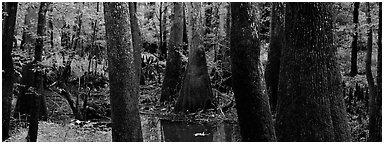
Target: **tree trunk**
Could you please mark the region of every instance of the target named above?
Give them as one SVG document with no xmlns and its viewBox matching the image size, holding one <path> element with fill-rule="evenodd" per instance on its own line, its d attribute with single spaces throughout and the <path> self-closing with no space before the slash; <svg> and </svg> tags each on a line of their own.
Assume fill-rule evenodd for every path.
<svg viewBox="0 0 384 144">
<path fill-rule="evenodd" d="M 202 33 L 201 10 L 201 2 L 194 2 L 192 3 L 186 3 L 189 17 L 188 20 L 188 41 L 189 53 L 188 57 L 189 59 L 187 68 L 184 80 L 180 91 L 180 95 L 177 101 L 175 108 L 175 112 L 195 112 L 201 109 L 206 109 L 212 106 L 211 104 L 211 100 L 213 96 L 209 77 L 208 72 L 207 64 L 202 39 Z"/>
<path fill-rule="evenodd" d="M 139 88 L 135 64 L 130 64 L 135 62 L 135 51 L 131 39 L 132 38 L 131 33 L 130 16 L 127 3 L 104 3 L 104 9 L 106 28 L 107 46 L 108 46 L 107 50 L 109 67 L 108 69 L 110 78 L 110 92 L 112 115 L 112 141 L 143 141 L 140 121 L 138 105 Z"/>
<path fill-rule="evenodd" d="M 186 16 L 185 7 L 185 3 L 181 3 L 183 4 L 183 11 L 182 9 L 183 13 L 183 49 L 185 53 L 182 54 L 187 55 L 188 55 L 188 40 L 187 27 Z M 183 71 L 182 73 L 184 73 Z"/>
<path fill-rule="evenodd" d="M 4 7 L 3 12 L 7 13 L 7 15 L 3 17 L 3 21 L 2 46 L 3 51 L 2 58 L 2 63 L 3 61 L 2 68 L 3 71 L 2 76 L 3 76 L 2 83 L 3 84 L 2 91 L 2 141 L 6 140 L 10 135 L 9 134 L 10 124 L 11 102 L 13 95 L 14 72 L 13 60 L 11 55 L 12 51 L 12 43 L 9 39 L 13 38 L 16 20 L 17 9 L 18 3 L 16 2 L 6 2 L 8 3 L 3 3 Z"/>
<path fill-rule="evenodd" d="M 242 137 L 242 141 L 276 141 L 274 127 L 272 121 L 272 116 L 270 111 L 268 98 L 265 92 L 265 88 L 262 82 L 262 76 L 259 57 L 260 54 L 259 41 L 253 31 L 252 25 L 253 23 L 251 15 L 251 3 L 231 3 L 232 22 L 231 29 L 231 51 L 233 86 L 236 105 L 240 127 L 240 132 Z"/>
<path fill-rule="evenodd" d="M 160 56 L 160 60 L 166 59 L 167 55 L 166 40 L 166 11 L 167 13 L 166 9 L 167 9 L 165 5 L 167 3 L 165 2 L 160 2 L 159 13 L 159 19 L 160 25 L 159 30 L 160 28 L 159 42 Z"/>
<path fill-rule="evenodd" d="M 368 34 L 368 41 L 366 59 L 366 77 L 368 82 L 369 90 L 369 124 L 368 128 L 369 130 L 369 134 L 368 141 L 373 142 L 380 142 L 382 141 L 381 136 L 382 136 L 381 129 L 381 98 L 380 100 L 381 95 L 378 95 L 378 91 L 377 85 L 375 85 L 373 76 L 371 68 L 372 52 L 372 45 L 373 43 L 372 28 L 370 10 L 370 6 L 369 2 L 366 2 L 367 8 L 367 13 L 366 11 L 367 19 L 367 24 L 369 25 Z M 381 17 L 381 3 L 380 6 L 380 16 L 378 17 Z M 381 31 L 379 29 L 379 35 L 381 35 Z M 378 69 L 379 72 L 382 69 Z M 380 27 L 381 30 L 381 24 L 379 27 Z"/>
<path fill-rule="evenodd" d="M 51 47 L 52 51 L 54 47 L 53 38 L 53 24 L 52 19 L 53 18 L 49 19 L 48 23 L 49 27 L 49 38 L 50 36 L 49 42 L 51 45 Z"/>
<path fill-rule="evenodd" d="M 183 40 L 183 15 L 182 9 L 183 11 L 183 7 L 182 3 L 173 2 L 174 8 L 174 15 L 171 21 L 172 21 L 173 24 L 171 28 L 170 41 L 169 40 L 168 53 L 167 62 L 165 72 L 162 88 L 162 91 L 160 101 L 161 102 L 172 100 L 179 91 L 180 87 L 181 75 L 182 75 L 181 70 L 181 56 L 180 54 L 182 46 Z"/>
<path fill-rule="evenodd" d="M 268 60 L 265 71 L 265 77 L 268 95 L 269 95 L 269 101 L 271 106 L 271 110 L 275 112 L 276 111 L 277 101 L 277 95 L 279 79 L 280 62 L 281 50 L 284 43 L 284 4 L 275 2 L 273 3 L 272 4 L 272 14 L 271 18 L 270 35 L 270 43 L 268 55 Z"/>
<path fill-rule="evenodd" d="M 77 17 L 75 18 L 77 18 L 76 22 L 77 26 L 75 30 L 76 30 L 76 36 L 73 46 L 73 50 L 75 51 L 80 44 L 80 39 L 82 38 L 80 38 L 82 26 L 82 20 L 83 12 L 80 10 L 83 8 L 84 4 L 84 2 L 82 6 L 79 4 L 79 6 L 76 15 L 77 13 Z"/>
<path fill-rule="evenodd" d="M 35 21 L 37 17 L 37 11 L 33 3 L 30 3 L 30 6 L 27 7 L 27 10 L 25 15 L 24 24 L 27 27 L 23 29 L 23 33 L 22 37 L 21 46 L 20 46 L 22 50 L 30 49 L 33 45 L 35 42 L 35 38 L 33 37 L 34 33 L 34 30 L 36 30 L 36 23 L 33 23 L 34 19 Z"/>
<path fill-rule="evenodd" d="M 28 91 L 26 94 L 27 97 L 31 97 L 32 103 L 32 104 L 29 110 L 30 110 L 30 115 L 31 115 L 29 119 L 29 129 L 27 138 L 27 142 L 37 142 L 38 128 L 38 118 L 40 106 L 40 95 L 37 93 L 33 91 L 32 92 Z"/>
<path fill-rule="evenodd" d="M 358 54 L 357 48 L 358 34 L 358 30 L 359 18 L 358 20 L 359 12 L 359 7 L 360 3 L 359 2 L 355 2 L 354 5 L 353 18 L 353 22 L 355 27 L 354 28 L 354 32 L 352 44 L 351 61 L 351 67 L 350 76 L 356 76 L 358 74 L 357 61 L 357 52 Z"/>
<path fill-rule="evenodd" d="M 138 20 L 136 15 L 137 13 L 137 3 L 134 3 L 130 2 L 129 5 L 130 21 L 131 25 L 132 41 L 134 52 L 134 63 L 136 67 L 137 68 L 135 68 L 137 76 L 137 81 L 135 81 L 138 85 L 140 84 L 141 66 L 141 55 L 142 43 L 139 25 L 138 24 Z"/>
<path fill-rule="evenodd" d="M 40 2 L 40 7 L 38 15 L 37 37 L 35 47 L 35 69 L 38 69 L 37 70 L 34 74 L 34 85 L 36 89 L 36 92 L 27 90 L 26 97 L 32 97 L 32 102 L 30 110 L 30 124 L 28 134 L 27 141 L 32 142 L 37 142 L 38 125 L 39 111 L 43 112 L 44 116 L 44 120 L 46 120 L 47 116 L 47 111 L 45 103 L 45 98 L 42 94 L 43 86 L 42 74 L 42 70 L 39 66 L 39 64 L 42 60 L 42 55 L 44 43 L 44 39 L 46 30 L 46 13 L 48 9 L 50 3 L 42 2 L 41 4 Z M 40 104 L 42 104 L 42 107 L 40 107 Z"/>
<path fill-rule="evenodd" d="M 38 63 L 42 61 L 42 56 L 44 44 L 46 33 L 46 14 L 50 3 L 44 2 L 43 1 L 40 5 L 38 16 L 37 36 L 35 47 L 35 61 Z M 47 109 L 46 104 L 45 97 L 42 93 L 43 87 L 43 78 L 42 80 L 43 70 L 41 69 L 36 71 L 34 83 L 37 89 L 37 93 L 41 95 L 36 98 L 40 98 L 41 106 L 39 106 L 40 110 L 40 114 L 42 118 L 46 121 L 48 117 Z"/>
<path fill-rule="evenodd" d="M 276 132 L 278 141 L 351 141 L 350 129 L 348 123 L 343 96 L 341 75 L 339 69 L 336 59 L 336 49 L 333 44 L 333 39 L 331 3 L 286 3 L 285 28 L 286 46 L 282 47 L 280 73 L 276 127 Z"/>
</svg>

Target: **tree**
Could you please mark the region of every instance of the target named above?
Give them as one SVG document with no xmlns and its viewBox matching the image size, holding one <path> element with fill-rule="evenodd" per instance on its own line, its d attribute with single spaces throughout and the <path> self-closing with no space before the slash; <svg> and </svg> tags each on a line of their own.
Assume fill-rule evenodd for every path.
<svg viewBox="0 0 384 144">
<path fill-rule="evenodd" d="M 2 141 L 6 140 L 9 136 L 10 123 L 11 103 L 11 99 L 13 96 L 14 71 L 13 61 L 11 55 L 13 46 L 13 42 L 9 40 L 12 39 L 14 35 L 14 31 L 15 27 L 18 2 L 8 2 L 3 4 L 3 20 L 2 47 L 3 51 L 2 58 L 2 63 L 3 61 L 2 68 L 3 71 L 2 76 L 3 76 L 2 83 L 3 84 L 2 91 Z"/>
<path fill-rule="evenodd" d="M 270 42 L 268 56 L 268 60 L 265 71 L 265 77 L 268 95 L 269 95 L 269 100 L 271 107 L 271 111 L 276 111 L 277 99 L 277 95 L 279 79 L 280 62 L 281 50 L 284 43 L 284 4 L 275 2 L 273 3 L 272 4 L 272 10 L 270 30 Z"/>
<path fill-rule="evenodd" d="M 201 6 L 201 2 L 194 2 L 192 3 L 186 3 L 189 16 L 188 19 L 188 46 L 189 48 L 188 63 L 183 82 L 181 88 L 180 92 L 175 108 L 175 112 L 195 112 L 201 109 L 205 109 L 211 107 L 211 100 L 213 96 L 209 77 L 208 72 L 206 59 L 202 39 L 202 31 Z"/>
<path fill-rule="evenodd" d="M 32 36 L 36 33 L 33 32 L 36 30 L 36 23 L 33 21 L 36 21 L 38 11 L 37 6 L 33 3 L 29 3 L 29 5 L 26 12 L 24 22 L 25 28 L 23 28 L 23 32 L 21 44 L 20 48 L 23 50 L 24 50 L 28 49 L 32 47 L 35 41 L 35 38 Z"/>
<path fill-rule="evenodd" d="M 358 50 L 357 49 L 358 33 L 358 29 L 359 19 L 358 20 L 359 12 L 359 7 L 360 3 L 359 2 L 355 2 L 354 5 L 353 17 L 354 29 L 353 39 L 352 43 L 351 60 L 351 67 L 350 76 L 356 76 L 358 72 L 357 65 L 357 54 Z"/>
<path fill-rule="evenodd" d="M 111 106 L 112 114 L 112 141 L 143 141 L 138 107 L 139 86 L 137 80 L 138 82 L 137 72 L 135 64 L 135 52 L 133 44 L 131 32 L 132 25 L 130 23 L 130 15 L 127 3 L 116 3 L 113 2 L 109 3 L 104 3 L 104 15 L 106 27 L 106 33 L 108 49 L 107 50 L 109 67 L 108 68 L 109 74 Z"/>
<path fill-rule="evenodd" d="M 268 98 L 265 92 L 265 88 L 262 82 L 262 76 L 259 57 L 260 51 L 259 45 L 260 43 L 255 34 L 252 25 L 254 23 L 253 18 L 251 15 L 251 3 L 231 3 L 232 24 L 231 27 L 231 51 L 233 87 L 240 128 L 240 132 L 242 137 L 242 141 L 276 141 L 274 128 L 272 122 L 272 116 L 270 111 Z"/>
<path fill-rule="evenodd" d="M 368 81 L 369 93 L 369 124 L 368 128 L 369 130 L 369 134 L 368 141 L 373 142 L 380 142 L 382 141 L 381 136 L 382 136 L 381 127 L 381 93 L 379 96 L 378 91 L 378 90 L 382 88 L 375 84 L 371 68 L 372 52 L 373 37 L 372 34 L 372 27 L 370 11 L 370 3 L 366 1 L 367 11 L 366 13 L 367 17 L 367 23 L 369 26 L 368 32 L 368 36 L 366 60 L 366 66 L 365 64 L 367 83 Z M 380 2 L 379 15 L 379 37 L 378 41 L 381 41 L 381 4 Z M 381 74 L 381 70 L 382 69 L 378 68 L 378 74 L 382 75 Z M 379 49 L 381 49 L 381 43 L 382 42 L 378 43 Z M 378 64 L 382 65 L 381 64 L 380 61 Z M 378 81 L 377 81 L 377 83 L 382 83 Z"/>
<path fill-rule="evenodd" d="M 50 3 L 45 2 L 41 2 L 43 3 L 40 3 L 40 8 L 38 13 L 38 17 L 37 36 L 35 47 L 35 59 L 34 61 L 35 69 L 38 69 L 34 73 L 34 86 L 36 90 L 37 93 L 33 93 L 27 92 L 26 96 L 28 97 L 32 97 L 32 105 L 30 109 L 30 122 L 27 140 L 29 142 L 36 142 L 37 140 L 38 126 L 38 121 L 40 109 L 45 109 L 45 115 L 47 114 L 46 109 L 45 101 L 45 97 L 42 95 L 43 85 L 42 72 L 42 68 L 39 66 L 42 60 L 42 56 L 45 36 L 46 30 L 46 14 Z M 40 107 L 40 104 L 44 105 L 42 106 L 44 107 Z M 47 117 L 48 116 L 45 116 L 45 121 Z"/>
<path fill-rule="evenodd" d="M 174 10 L 173 8 L 174 15 L 171 20 L 173 24 L 172 24 L 169 43 L 168 48 L 168 52 L 167 61 L 162 88 L 160 102 L 167 101 L 179 92 L 182 73 L 181 72 L 181 56 L 180 54 L 183 42 L 183 7 L 182 3 L 173 2 L 173 6 L 174 4 Z"/>
<path fill-rule="evenodd" d="M 166 59 L 167 55 L 167 45 L 166 41 L 167 33 L 166 27 L 167 19 L 167 9 L 166 2 L 160 2 L 159 13 L 159 19 L 160 25 L 159 30 L 160 28 L 159 35 L 159 40 L 160 56 L 160 60 Z"/>
<path fill-rule="evenodd" d="M 138 20 L 136 15 L 137 9 L 137 3 L 134 3 L 130 2 L 129 5 L 130 21 L 131 25 L 132 41 L 134 52 L 134 63 L 136 67 L 135 70 L 136 70 L 137 78 L 138 85 L 139 85 L 141 76 L 141 56 L 142 40 L 140 33 L 140 29 L 138 24 Z"/>
<path fill-rule="evenodd" d="M 343 94 L 341 76 L 338 65 L 336 61 L 336 48 L 333 43 L 332 14 L 332 3 L 286 3 L 285 24 L 285 32 L 286 42 L 281 52 L 281 63 L 279 79 L 277 115 L 276 122 L 276 133 L 278 141 L 351 141 L 350 129 L 348 123 L 345 105 L 343 98 Z"/>
</svg>

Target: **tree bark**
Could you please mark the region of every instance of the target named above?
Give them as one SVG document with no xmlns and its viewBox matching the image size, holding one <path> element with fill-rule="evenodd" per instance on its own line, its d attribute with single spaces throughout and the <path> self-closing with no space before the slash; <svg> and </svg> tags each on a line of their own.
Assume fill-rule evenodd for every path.
<svg viewBox="0 0 384 144">
<path fill-rule="evenodd" d="M 270 30 L 270 43 L 268 55 L 268 60 L 265 71 L 265 77 L 268 95 L 269 95 L 269 100 L 271 107 L 271 111 L 276 111 L 277 101 L 277 95 L 279 79 L 280 63 L 281 50 L 283 46 L 284 42 L 284 4 L 275 2 L 273 3 L 272 4 L 272 12 Z"/>
<path fill-rule="evenodd" d="M 13 95 L 14 72 L 13 60 L 11 55 L 12 51 L 12 41 L 9 40 L 13 38 L 16 20 L 17 9 L 18 3 L 16 2 L 6 2 L 8 3 L 3 3 L 4 7 L 3 12 L 3 18 L 2 47 L 3 51 L 2 58 L 2 63 L 3 61 L 2 68 L 3 71 L 2 76 L 3 76 L 2 83 L 3 84 L 2 91 L 2 141 L 6 140 L 10 135 L 9 134 L 10 124 L 11 102 Z M 7 15 L 4 16 L 4 11 Z"/>
<path fill-rule="evenodd" d="M 162 91 L 160 101 L 161 102 L 172 100 L 179 91 L 180 90 L 181 74 L 182 76 L 181 69 L 181 56 L 180 54 L 183 42 L 183 7 L 182 3 L 173 2 L 174 8 L 174 15 L 171 20 L 173 24 L 171 28 L 170 41 L 169 40 L 168 52 L 167 61 L 164 78 L 162 87 Z"/>
<path fill-rule="evenodd" d="M 206 109 L 212 106 L 211 104 L 211 100 L 213 96 L 209 77 L 208 72 L 207 64 L 202 39 L 202 30 L 201 13 L 201 2 L 195 2 L 193 3 L 186 3 L 189 17 L 188 20 L 188 41 L 189 53 L 188 57 L 189 59 L 185 76 L 183 83 L 181 87 L 180 94 L 175 107 L 175 112 L 195 112 L 201 109 Z"/>
<path fill-rule="evenodd" d="M 131 31 L 130 16 L 127 3 L 104 3 L 104 9 L 106 28 L 107 46 L 108 46 L 107 50 L 109 67 L 108 69 L 110 78 L 110 92 L 112 116 L 112 141 L 143 141 L 140 120 L 138 106 L 139 89 L 135 63 L 135 51 L 131 39 L 132 38 Z"/>
<path fill-rule="evenodd" d="M 369 2 L 366 2 L 367 10 L 366 14 L 367 16 L 367 24 L 369 25 L 368 34 L 367 50 L 366 59 L 366 63 L 365 67 L 366 71 L 366 76 L 369 88 L 369 124 L 368 128 L 369 130 L 369 134 L 368 141 L 373 142 L 380 142 L 382 141 L 381 136 L 382 138 L 381 125 L 381 94 L 379 95 L 377 90 L 381 89 L 381 87 L 377 88 L 378 86 L 379 85 L 375 85 L 373 76 L 371 68 L 372 52 L 373 37 L 372 34 L 372 27 L 370 11 L 370 6 Z M 380 14 L 379 18 L 380 16 L 381 18 L 381 4 L 380 2 L 380 9 L 379 7 Z M 382 74 L 380 73 L 379 72 L 382 69 L 378 69 L 378 70 L 378 74 Z M 379 35 L 381 35 L 381 31 L 379 29 Z M 380 24 L 379 28 L 381 29 L 381 25 Z M 378 64 L 382 65 L 381 64 L 380 61 Z M 382 47 L 378 44 L 380 46 L 379 49 Z"/>
<path fill-rule="evenodd" d="M 50 4 L 51 3 L 43 2 L 41 4 L 40 2 L 40 7 L 38 15 L 37 37 L 35 47 L 35 69 L 38 69 L 34 73 L 34 86 L 36 89 L 32 91 L 27 90 L 26 97 L 32 97 L 32 102 L 30 110 L 30 115 L 29 129 L 27 139 L 27 141 L 32 142 L 37 142 L 38 125 L 39 111 L 43 112 L 44 118 L 45 121 L 47 117 L 47 115 L 45 102 L 45 98 L 42 94 L 43 86 L 42 74 L 42 70 L 39 63 L 42 61 L 42 55 L 44 43 L 46 28 L 46 13 Z M 41 103 L 42 107 L 39 107 Z"/>
<path fill-rule="evenodd" d="M 279 95 L 277 111 L 276 130 L 278 141 L 351 141 L 350 129 L 348 124 L 347 115 L 343 98 L 342 83 L 340 71 L 336 60 L 336 49 L 333 44 L 333 39 L 331 3 L 286 3 L 285 28 L 286 45 L 282 48 L 279 86 L 278 95 Z"/>
<path fill-rule="evenodd" d="M 141 66 L 141 54 L 142 44 L 142 40 L 140 32 L 140 28 L 139 28 L 137 16 L 136 17 L 137 11 L 137 7 L 136 9 L 137 3 L 134 3 L 130 2 L 129 5 L 130 21 L 131 25 L 132 41 L 134 52 L 134 63 L 136 67 L 135 69 L 136 71 L 137 77 L 137 81 L 138 85 L 140 84 Z"/>
<path fill-rule="evenodd" d="M 232 22 L 231 29 L 231 51 L 233 86 L 234 94 L 236 102 L 236 106 L 240 127 L 240 132 L 242 137 L 242 141 L 276 141 L 274 127 L 272 121 L 272 116 L 270 111 L 268 98 L 265 92 L 265 87 L 263 86 L 261 68 L 259 57 L 260 53 L 259 42 L 256 35 L 252 33 L 253 29 L 252 27 L 253 19 L 251 15 L 251 3 L 231 3 Z"/>
<path fill-rule="evenodd" d="M 353 18 L 353 22 L 355 27 L 354 28 L 354 32 L 352 44 L 351 59 L 351 67 L 350 76 L 356 76 L 358 74 L 357 61 L 357 54 L 358 50 L 357 49 L 358 33 L 358 29 L 359 19 L 358 20 L 359 12 L 359 7 L 360 3 L 359 2 L 355 2 L 354 5 Z"/>
<path fill-rule="evenodd" d="M 49 2 L 42 2 L 40 5 L 38 16 L 37 36 L 35 47 L 35 61 L 38 65 L 35 66 L 39 66 L 39 64 L 38 63 L 42 61 L 42 56 L 44 44 L 46 33 L 46 14 L 48 10 L 48 8 L 50 4 Z M 43 87 L 43 78 L 42 80 L 43 70 L 39 67 L 35 74 L 35 80 L 34 80 L 37 91 L 40 96 L 36 98 L 40 98 L 41 106 L 38 107 L 41 113 L 40 114 L 42 118 L 46 121 L 48 117 L 48 114 L 46 104 L 45 97 L 42 93 Z"/>
</svg>

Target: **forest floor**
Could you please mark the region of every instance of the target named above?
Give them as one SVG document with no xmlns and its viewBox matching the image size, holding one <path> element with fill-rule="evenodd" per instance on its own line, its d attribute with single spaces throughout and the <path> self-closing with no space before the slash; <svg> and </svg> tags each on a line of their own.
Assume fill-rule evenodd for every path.
<svg viewBox="0 0 384 144">
<path fill-rule="evenodd" d="M 154 83 L 145 86 L 141 86 L 141 93 L 139 99 L 139 109 L 141 120 L 143 136 L 143 140 L 146 142 L 154 142 L 165 141 L 164 134 L 159 134 L 164 126 L 158 126 L 161 120 L 165 120 L 177 123 L 177 122 L 190 123 L 190 125 L 196 124 L 200 126 L 212 128 L 224 123 L 233 124 L 237 125 L 237 118 L 236 109 L 233 107 L 223 113 L 220 109 L 209 109 L 206 111 L 200 111 L 195 113 L 183 114 L 177 114 L 173 112 L 174 104 L 176 102 L 160 103 L 158 101 L 160 94 L 161 85 Z M 64 98 L 54 93 L 46 91 L 47 99 L 47 105 L 50 112 L 48 121 L 39 121 L 38 140 L 40 142 L 110 142 L 112 137 L 111 134 L 111 123 L 109 117 L 87 120 L 89 121 L 81 121 L 74 119 L 69 106 Z M 5 141 L 14 142 L 26 142 L 26 138 L 28 134 L 28 125 L 26 120 L 22 120 L 12 119 L 12 126 L 11 137 Z M 100 91 L 92 93 L 92 102 L 102 105 L 101 103 L 106 103 L 109 105 L 109 91 L 101 88 Z M 190 135 L 194 134 L 198 137 L 207 130 L 199 130 L 195 128 Z M 220 101 L 231 101 L 230 96 L 222 97 L 226 94 L 221 94 Z M 181 130 L 183 133 L 191 131 Z M 238 142 L 239 138 L 238 138 L 233 140 Z M 221 103 L 222 107 L 225 104 Z"/>
</svg>

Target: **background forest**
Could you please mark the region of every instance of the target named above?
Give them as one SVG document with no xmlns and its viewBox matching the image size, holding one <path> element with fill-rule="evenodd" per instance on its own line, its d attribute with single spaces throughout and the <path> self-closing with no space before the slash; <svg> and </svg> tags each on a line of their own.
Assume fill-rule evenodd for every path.
<svg viewBox="0 0 384 144">
<path fill-rule="evenodd" d="M 271 3 L 267 2 L 249 3 L 210 2 L 195 3 L 161 2 L 117 3 L 86 2 L 22 2 L 18 3 L 2 3 L 2 90 L 3 141 L 144 141 L 148 142 L 165 141 L 350 141 L 358 142 L 381 141 L 381 11 L 382 3 L 337 2 L 333 3 Z M 312 137 L 313 130 L 321 134 Z M 333 125 L 330 129 L 322 125 Z"/>
</svg>

